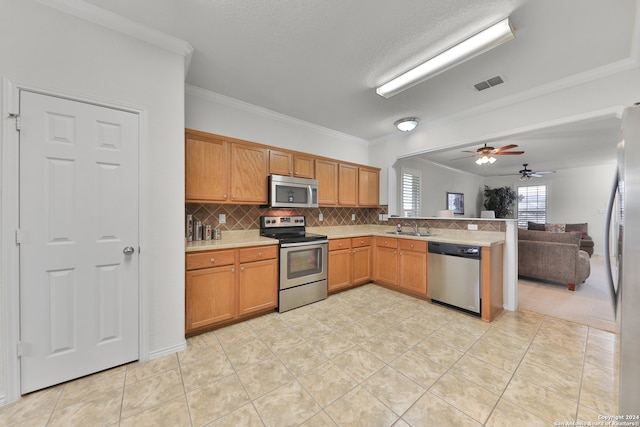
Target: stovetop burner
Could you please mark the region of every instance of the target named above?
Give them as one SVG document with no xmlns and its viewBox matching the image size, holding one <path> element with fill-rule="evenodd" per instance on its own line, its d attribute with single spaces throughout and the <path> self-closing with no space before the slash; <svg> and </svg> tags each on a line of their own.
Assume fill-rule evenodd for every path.
<svg viewBox="0 0 640 427">
<path fill-rule="evenodd" d="M 306 221 L 304 216 L 283 216 L 279 217 L 269 216 L 260 216 L 260 236 L 278 239 L 281 243 L 288 243 L 309 242 L 319 240 L 326 240 L 328 236 L 311 233 L 307 233 L 305 230 Z"/>
</svg>

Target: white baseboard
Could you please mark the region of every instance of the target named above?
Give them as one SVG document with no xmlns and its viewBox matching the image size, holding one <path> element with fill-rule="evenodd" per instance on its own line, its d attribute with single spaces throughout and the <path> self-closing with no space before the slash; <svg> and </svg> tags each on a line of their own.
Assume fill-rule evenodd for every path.
<svg viewBox="0 0 640 427">
<path fill-rule="evenodd" d="M 149 360 L 157 359 L 158 358 L 185 350 L 187 348 L 186 344 L 186 340 L 183 340 L 183 342 L 177 345 L 153 351 L 149 353 Z"/>
</svg>

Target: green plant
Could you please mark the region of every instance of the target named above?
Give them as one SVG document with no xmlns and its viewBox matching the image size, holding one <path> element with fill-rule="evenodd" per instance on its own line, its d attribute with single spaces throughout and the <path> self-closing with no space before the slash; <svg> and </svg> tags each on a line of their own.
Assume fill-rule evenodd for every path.
<svg viewBox="0 0 640 427">
<path fill-rule="evenodd" d="M 484 204 L 485 209 L 495 211 L 495 218 L 505 218 L 512 215 L 512 208 L 513 204 L 518 197 L 517 193 L 513 188 L 508 186 L 496 188 L 491 188 L 485 185 L 484 194 Z"/>
</svg>

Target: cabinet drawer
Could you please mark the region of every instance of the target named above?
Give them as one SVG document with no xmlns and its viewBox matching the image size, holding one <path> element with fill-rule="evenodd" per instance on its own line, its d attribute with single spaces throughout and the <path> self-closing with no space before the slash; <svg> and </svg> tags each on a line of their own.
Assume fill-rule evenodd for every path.
<svg viewBox="0 0 640 427">
<path fill-rule="evenodd" d="M 371 245 L 371 237 L 356 237 L 358 238 L 353 238 L 351 239 L 351 243 L 353 248 L 362 247 Z"/>
<path fill-rule="evenodd" d="M 376 238 L 376 245 L 378 246 L 392 248 L 397 248 L 398 246 L 398 239 L 392 238 Z"/>
<path fill-rule="evenodd" d="M 351 239 L 347 238 L 343 238 L 345 239 L 333 239 L 329 240 L 328 249 L 330 251 L 343 249 L 347 249 L 351 248 Z"/>
<path fill-rule="evenodd" d="M 401 250 L 409 251 L 422 252 L 426 252 L 427 248 L 427 241 L 411 240 L 401 239 L 399 245 Z"/>
<path fill-rule="evenodd" d="M 239 252 L 239 259 L 240 263 L 251 262 L 270 259 L 273 259 L 277 257 L 277 246 L 262 246 L 260 247 L 255 247 L 240 249 Z"/>
<path fill-rule="evenodd" d="M 235 250 L 222 250 L 220 251 L 213 251 L 194 253 L 190 253 L 186 255 L 186 270 L 192 270 L 226 265 L 230 265 L 235 263 Z"/>
</svg>

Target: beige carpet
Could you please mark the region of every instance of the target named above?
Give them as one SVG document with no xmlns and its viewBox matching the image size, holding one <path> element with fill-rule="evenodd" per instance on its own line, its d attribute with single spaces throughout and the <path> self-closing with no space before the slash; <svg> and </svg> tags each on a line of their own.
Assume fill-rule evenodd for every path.
<svg viewBox="0 0 640 427">
<path fill-rule="evenodd" d="M 519 293 L 518 300 L 519 308 L 571 321 L 603 330 L 619 333 L 620 329 L 619 319 L 616 321 L 608 289 L 604 260 L 602 256 L 594 255 L 591 259 L 591 273 L 589 278 L 583 283 L 576 286 L 575 292 L 569 291 L 565 285 L 549 282 L 543 282 L 520 278 L 518 282 L 519 286 Z"/>
</svg>

